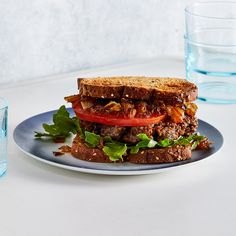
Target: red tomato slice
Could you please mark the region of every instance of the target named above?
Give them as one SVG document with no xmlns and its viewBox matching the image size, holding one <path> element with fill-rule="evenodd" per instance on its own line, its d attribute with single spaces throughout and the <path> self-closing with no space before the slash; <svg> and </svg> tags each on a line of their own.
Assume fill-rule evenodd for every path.
<svg viewBox="0 0 236 236">
<path fill-rule="evenodd" d="M 107 114 L 106 115 L 95 113 L 88 112 L 84 110 L 78 105 L 73 105 L 73 108 L 76 115 L 82 120 L 108 125 L 117 126 L 146 126 L 151 124 L 155 124 L 161 122 L 165 117 L 165 115 L 153 115 L 152 117 L 144 118 L 123 118 L 114 116 Z"/>
</svg>

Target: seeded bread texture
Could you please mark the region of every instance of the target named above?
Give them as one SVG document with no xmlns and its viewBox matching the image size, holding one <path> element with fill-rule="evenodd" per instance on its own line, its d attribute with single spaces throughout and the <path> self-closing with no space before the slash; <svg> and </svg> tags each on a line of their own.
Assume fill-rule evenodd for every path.
<svg viewBox="0 0 236 236">
<path fill-rule="evenodd" d="M 127 161 L 132 163 L 141 164 L 151 164 L 170 163 L 178 161 L 190 159 L 191 157 L 191 146 L 185 146 L 187 147 L 177 145 L 173 147 L 153 149 L 142 149 L 136 154 L 129 154 L 124 157 L 124 161 Z M 112 162 L 109 158 L 101 149 L 88 147 L 84 140 L 77 135 L 73 141 L 72 146 L 71 152 L 73 156 L 81 160 L 93 162 L 104 163 L 110 163 Z"/>
<path fill-rule="evenodd" d="M 129 76 L 124 76 L 122 77 L 107 77 L 85 78 L 87 79 L 79 78 L 78 81 L 78 86 L 80 90 L 80 94 L 83 96 L 88 96 L 98 98 L 120 99 L 122 98 L 139 99 L 149 101 L 163 101 L 168 104 L 182 103 L 185 102 L 194 101 L 198 94 L 198 90 L 196 85 L 186 80 L 177 78 L 157 77 L 151 77 Z"/>
</svg>

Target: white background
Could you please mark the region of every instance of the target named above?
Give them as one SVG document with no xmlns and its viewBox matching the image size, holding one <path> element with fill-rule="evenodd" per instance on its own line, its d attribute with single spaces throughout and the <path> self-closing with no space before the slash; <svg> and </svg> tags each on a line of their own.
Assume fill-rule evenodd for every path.
<svg viewBox="0 0 236 236">
<path fill-rule="evenodd" d="M 98 66 L 156 57 L 166 55 L 178 55 L 183 58 L 184 44 L 183 38 L 184 30 L 184 9 L 186 5 L 195 1 L 191 0 L 98 0 L 20 0 L 0 0 L 0 85 L 6 83 L 10 83 L 21 80 L 34 79 L 43 76 L 62 73 Z"/>
</svg>

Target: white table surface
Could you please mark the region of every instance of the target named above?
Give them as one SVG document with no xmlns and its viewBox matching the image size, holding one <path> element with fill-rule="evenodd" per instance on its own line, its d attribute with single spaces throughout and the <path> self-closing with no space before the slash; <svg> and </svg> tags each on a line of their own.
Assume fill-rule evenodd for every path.
<svg viewBox="0 0 236 236">
<path fill-rule="evenodd" d="M 236 235 L 236 170 L 235 137 L 236 105 L 217 105 L 198 103 L 199 108 L 198 117 L 217 127 L 222 133 L 224 137 L 224 146 L 219 152 L 208 158 L 195 164 L 182 167 L 162 173 L 142 176 L 108 176 L 85 174 L 54 167 L 40 162 L 29 157 L 18 149 L 12 138 L 13 131 L 17 124 L 29 117 L 50 110 L 57 109 L 61 104 L 65 104 L 63 97 L 77 92 L 76 85 L 76 77 L 82 76 L 129 75 L 184 76 L 184 63 L 177 58 L 165 58 L 134 64 L 96 69 L 52 77 L 10 86 L 0 89 L 0 95 L 6 98 L 9 102 L 9 162 L 7 175 L 0 179 L 0 236 L 7 236 L 78 235 L 212 235 Z"/>
</svg>

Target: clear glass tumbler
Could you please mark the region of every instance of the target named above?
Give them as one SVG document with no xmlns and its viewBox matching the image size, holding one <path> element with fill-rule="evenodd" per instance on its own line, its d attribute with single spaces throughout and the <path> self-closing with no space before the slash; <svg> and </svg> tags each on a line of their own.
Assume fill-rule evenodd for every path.
<svg viewBox="0 0 236 236">
<path fill-rule="evenodd" d="M 236 2 L 231 2 L 223 1 L 221 2 L 199 2 L 186 7 L 185 12 L 186 31 L 185 34 L 185 52 L 186 74 L 187 80 L 196 83 L 199 89 L 199 99 L 205 101 L 215 103 L 236 103 Z"/>
<path fill-rule="evenodd" d="M 8 113 L 8 109 L 7 102 L 2 98 L 0 98 L 0 176 L 4 175 L 7 169 L 7 125 Z"/>
</svg>

